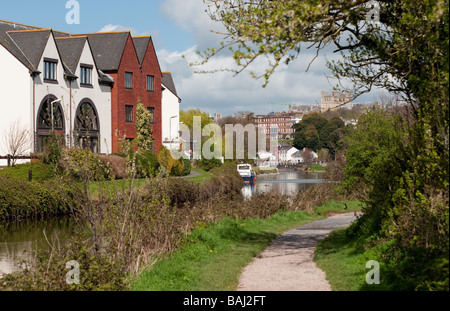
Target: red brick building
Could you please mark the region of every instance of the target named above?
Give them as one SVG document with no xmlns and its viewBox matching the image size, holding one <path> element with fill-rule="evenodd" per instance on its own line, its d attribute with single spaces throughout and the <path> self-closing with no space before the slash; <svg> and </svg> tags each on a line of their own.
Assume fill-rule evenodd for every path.
<svg viewBox="0 0 450 311">
<path fill-rule="evenodd" d="M 253 121 L 259 129 L 261 129 L 266 134 L 267 138 L 272 139 L 272 140 L 290 138 L 294 132 L 292 126 L 291 117 L 287 116 L 275 115 L 258 115 L 253 117 Z"/>
<path fill-rule="evenodd" d="M 132 38 L 130 32 L 113 32 L 111 33 L 101 33 L 81 34 L 87 36 L 91 44 L 96 63 L 101 71 L 112 78 L 111 106 L 112 112 L 112 153 L 120 152 L 119 139 L 125 136 L 129 141 L 137 137 L 135 124 L 136 116 L 136 108 L 139 100 L 153 114 L 153 121 L 151 127 L 153 128 L 154 150 L 159 150 L 162 144 L 161 121 L 161 84 L 162 74 L 151 37 L 142 37 Z"/>
</svg>

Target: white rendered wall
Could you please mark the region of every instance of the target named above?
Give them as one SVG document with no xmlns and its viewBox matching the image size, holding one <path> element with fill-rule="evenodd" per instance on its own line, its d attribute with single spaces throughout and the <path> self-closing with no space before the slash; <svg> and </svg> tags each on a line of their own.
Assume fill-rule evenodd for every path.
<svg viewBox="0 0 450 311">
<path fill-rule="evenodd" d="M 36 80 L 36 119 L 39 112 L 39 108 L 41 103 L 48 94 L 55 95 L 57 99 L 61 99 L 61 105 L 63 110 L 65 121 L 66 145 L 69 146 L 70 142 L 70 135 L 73 135 L 75 117 L 77 108 L 83 99 L 88 98 L 94 103 L 98 115 L 100 130 L 99 153 L 110 153 L 112 140 L 111 131 L 111 87 L 100 86 L 98 80 L 98 73 L 88 44 L 86 43 L 75 73 L 76 76 L 80 76 L 80 64 L 83 63 L 93 65 L 92 76 L 92 82 L 93 88 L 80 87 L 78 79 L 72 83 L 72 101 L 70 94 L 70 83 L 64 79 L 64 69 L 53 37 L 51 36 L 44 51 L 38 70 L 42 72 Z M 57 78 L 58 84 L 46 83 L 43 80 L 43 68 L 44 58 L 49 58 L 58 59 L 57 72 Z M 75 142 L 72 138 L 72 147 Z M 72 116 L 69 112 L 72 111 Z"/>
<path fill-rule="evenodd" d="M 12 123 L 18 121 L 23 126 L 30 130 L 30 145 L 32 141 L 32 112 L 31 97 L 32 99 L 31 78 L 28 69 L 3 47 L 0 44 L 0 107 L 1 111 L 0 116 L 0 155 L 6 156 L 8 152 L 4 143 L 4 138 Z M 0 166 L 6 166 L 7 160 L 0 160 Z M 31 152 L 31 144 L 30 149 Z"/>
<path fill-rule="evenodd" d="M 162 95 L 162 137 L 163 143 L 168 141 L 175 140 L 179 139 L 180 106 L 180 102 L 178 97 L 174 94 L 166 87 Z M 174 118 L 170 117 L 177 116 Z"/>
<path fill-rule="evenodd" d="M 67 113 L 66 117 L 67 121 L 66 133 L 70 133 L 70 129 L 69 124 L 72 124 L 72 132 L 74 129 L 74 121 L 76 116 L 76 112 L 83 99 L 88 98 L 94 103 L 99 119 L 100 132 L 99 143 L 100 144 L 99 153 L 105 153 L 110 154 L 112 150 L 112 126 L 111 87 L 98 84 L 98 72 L 88 43 L 86 42 L 76 70 L 74 74 L 79 77 L 81 76 L 80 70 L 81 64 L 85 64 L 94 66 L 91 79 L 93 88 L 80 87 L 80 79 L 78 79 L 72 83 L 72 120 L 70 120 L 70 113 Z M 70 92 L 70 85 L 66 80 L 65 85 L 67 92 Z M 67 99 L 69 99 L 69 93 L 67 93 Z M 73 144 L 76 141 L 72 140 Z M 68 107 L 67 112 L 70 111 Z"/>
</svg>

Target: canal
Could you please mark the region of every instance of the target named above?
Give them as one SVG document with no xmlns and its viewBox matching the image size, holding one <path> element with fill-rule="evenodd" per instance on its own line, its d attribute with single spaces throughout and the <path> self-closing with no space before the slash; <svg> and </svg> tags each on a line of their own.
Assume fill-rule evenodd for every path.
<svg viewBox="0 0 450 311">
<path fill-rule="evenodd" d="M 323 173 L 319 172 L 291 171 L 282 171 L 277 174 L 259 175 L 255 185 L 246 185 L 243 190 L 244 197 L 248 199 L 255 194 L 274 191 L 286 195 L 294 195 L 312 186 L 323 182 Z"/>
<path fill-rule="evenodd" d="M 0 276 L 6 274 L 13 272 L 18 270 L 18 264 L 24 260 L 31 260 L 34 251 L 39 248 L 48 247 L 48 243 L 54 243 L 57 239 L 61 243 L 73 234 L 76 227 L 76 223 L 68 218 L 59 218 L 40 221 L 0 222 Z M 252 186 L 246 185 L 242 191 L 245 198 L 249 198 L 254 194 L 273 191 L 288 195 L 293 195 L 306 189 L 311 186 L 322 182 L 321 175 L 323 173 L 286 171 L 278 174 L 265 175 L 259 176 L 256 184 Z"/>
</svg>

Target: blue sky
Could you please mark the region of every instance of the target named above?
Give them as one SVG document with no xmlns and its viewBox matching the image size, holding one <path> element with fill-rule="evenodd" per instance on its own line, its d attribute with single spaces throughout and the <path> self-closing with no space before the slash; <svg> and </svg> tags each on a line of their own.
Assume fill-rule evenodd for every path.
<svg viewBox="0 0 450 311">
<path fill-rule="evenodd" d="M 326 77 L 330 74 L 325 65 L 327 60 L 335 59 L 336 55 L 329 53 L 320 54 L 308 72 L 304 72 L 313 56 L 312 52 L 304 54 L 288 66 L 281 66 L 273 76 L 267 88 L 261 88 L 264 81 L 252 79 L 247 71 L 235 77 L 231 73 L 223 72 L 212 74 L 195 74 L 195 70 L 204 68 L 191 68 L 187 62 L 198 60 L 196 50 L 204 50 L 209 47 L 217 47 L 222 38 L 209 30 L 220 30 L 220 26 L 210 20 L 205 12 L 205 6 L 202 0 L 78 0 L 80 7 L 80 25 L 66 23 L 66 16 L 69 11 L 66 7 L 67 0 L 16 0 L 14 1 L 2 1 L 0 8 L 0 19 L 73 33 L 130 30 L 133 35 L 152 35 L 162 70 L 172 72 L 178 93 L 182 100 L 181 109 L 199 108 L 209 113 L 220 112 L 227 116 L 245 110 L 261 114 L 282 110 L 283 106 L 271 105 L 272 101 L 303 105 L 320 103 L 320 91 L 331 91 L 336 82 Z M 229 68 L 233 66 L 233 61 L 230 56 L 225 54 L 212 60 L 205 69 Z M 373 92 L 360 98 L 355 102 L 367 102 L 377 100 L 378 92 Z M 264 70 L 264 63 L 257 62 L 252 70 Z"/>
</svg>

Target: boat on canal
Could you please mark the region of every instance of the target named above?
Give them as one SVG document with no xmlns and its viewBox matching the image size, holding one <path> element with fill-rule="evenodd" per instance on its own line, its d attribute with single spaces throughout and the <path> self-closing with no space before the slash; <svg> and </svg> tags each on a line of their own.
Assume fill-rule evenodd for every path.
<svg viewBox="0 0 450 311">
<path fill-rule="evenodd" d="M 238 165 L 237 166 L 237 170 L 240 175 L 243 179 L 244 183 L 252 183 L 256 182 L 257 179 L 256 174 L 250 164 L 240 164 Z"/>
</svg>

